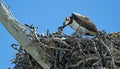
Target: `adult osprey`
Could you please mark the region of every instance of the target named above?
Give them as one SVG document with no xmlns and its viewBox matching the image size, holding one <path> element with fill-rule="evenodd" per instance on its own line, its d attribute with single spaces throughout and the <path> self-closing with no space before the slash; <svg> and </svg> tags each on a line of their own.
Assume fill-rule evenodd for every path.
<svg viewBox="0 0 120 69">
<path fill-rule="evenodd" d="M 89 20 L 91 19 L 89 19 L 85 16 L 81 15 L 77 13 L 72 13 L 72 15 L 65 18 L 65 20 L 63 24 L 64 25 L 58 28 L 62 30 L 64 27 L 65 27 L 69 25 L 71 25 L 69 26 L 77 32 L 75 33 L 84 34 L 82 35 L 87 35 L 96 36 L 98 33 L 96 26 L 92 23 L 93 22 Z"/>
</svg>

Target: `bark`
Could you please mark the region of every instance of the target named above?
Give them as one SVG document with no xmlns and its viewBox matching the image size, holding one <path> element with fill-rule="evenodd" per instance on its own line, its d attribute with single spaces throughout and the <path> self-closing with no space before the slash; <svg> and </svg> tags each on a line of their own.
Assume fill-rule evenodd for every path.
<svg viewBox="0 0 120 69">
<path fill-rule="evenodd" d="M 41 44 L 37 41 L 33 40 L 32 36 L 28 36 L 32 34 L 33 36 L 33 33 L 29 33 L 26 31 L 24 30 L 26 30 L 25 26 L 21 25 L 11 13 L 8 7 L 7 7 L 3 4 L 2 0 L 0 0 L 0 21 L 10 34 L 17 40 L 20 45 L 21 47 L 22 45 L 22 48 L 26 50 L 36 61 L 40 64 L 43 69 L 50 69 L 49 63 L 45 61 L 44 57 L 45 53 L 42 49 L 38 48 L 40 49 L 36 48 L 41 45 L 38 44 Z"/>
</svg>

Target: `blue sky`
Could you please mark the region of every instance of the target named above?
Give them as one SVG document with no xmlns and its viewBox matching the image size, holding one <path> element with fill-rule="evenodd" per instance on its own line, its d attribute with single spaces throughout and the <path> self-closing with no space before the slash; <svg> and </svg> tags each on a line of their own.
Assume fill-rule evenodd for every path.
<svg viewBox="0 0 120 69">
<path fill-rule="evenodd" d="M 120 16 L 120 0 L 70 0 L 72 1 L 68 0 L 4 0 L 4 2 L 8 7 L 9 5 L 13 15 L 18 19 L 20 23 L 24 24 L 25 23 L 30 24 L 34 24 L 34 26 L 38 26 L 39 27 L 38 30 L 39 33 L 45 33 L 46 30 L 49 29 L 51 33 L 52 32 L 56 32 L 58 27 L 61 26 L 63 21 L 66 16 L 70 16 L 72 12 L 76 12 L 85 15 L 91 19 L 94 23 L 98 29 L 99 30 L 105 30 L 107 33 L 112 32 L 116 32 L 120 31 L 120 22 L 119 24 Z M 9 67 L 13 67 L 10 60 L 13 58 L 14 58 L 16 51 L 15 51 L 9 46 L 13 43 L 18 43 L 14 39 L 6 30 L 0 22 L 0 33 L 1 31 L 0 38 L 0 69 L 6 69 Z M 74 31 L 68 27 L 64 29 L 64 31 L 65 33 L 70 34 L 69 32 Z"/>
</svg>

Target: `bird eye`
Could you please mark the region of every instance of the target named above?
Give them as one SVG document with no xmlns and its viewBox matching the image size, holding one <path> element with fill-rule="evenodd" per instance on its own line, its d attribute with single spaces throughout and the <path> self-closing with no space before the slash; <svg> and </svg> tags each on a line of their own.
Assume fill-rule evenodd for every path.
<svg viewBox="0 0 120 69">
<path fill-rule="evenodd" d="M 66 17 L 66 21 L 69 21 L 71 19 L 67 18 Z"/>
</svg>

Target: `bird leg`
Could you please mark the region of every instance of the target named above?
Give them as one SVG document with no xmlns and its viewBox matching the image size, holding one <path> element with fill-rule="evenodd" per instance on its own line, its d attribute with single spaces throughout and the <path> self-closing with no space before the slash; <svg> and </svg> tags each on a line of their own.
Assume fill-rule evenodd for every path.
<svg viewBox="0 0 120 69">
<path fill-rule="evenodd" d="M 76 37 L 80 37 L 80 38 L 85 34 L 83 34 L 79 32 L 78 32 L 80 27 L 80 25 L 72 35 Z"/>
</svg>

